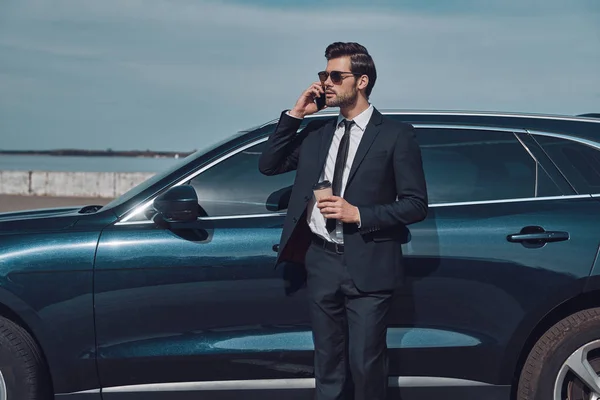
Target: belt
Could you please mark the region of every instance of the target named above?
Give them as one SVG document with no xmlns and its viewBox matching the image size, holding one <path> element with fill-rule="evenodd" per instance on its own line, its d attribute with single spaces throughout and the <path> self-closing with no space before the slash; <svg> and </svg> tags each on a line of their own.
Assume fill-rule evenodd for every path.
<svg viewBox="0 0 600 400">
<path fill-rule="evenodd" d="M 314 234 L 313 233 L 312 238 L 313 243 L 326 250 L 333 252 L 337 254 L 343 254 L 344 252 L 344 246 L 345 245 L 332 242 L 330 242 Z"/>
</svg>

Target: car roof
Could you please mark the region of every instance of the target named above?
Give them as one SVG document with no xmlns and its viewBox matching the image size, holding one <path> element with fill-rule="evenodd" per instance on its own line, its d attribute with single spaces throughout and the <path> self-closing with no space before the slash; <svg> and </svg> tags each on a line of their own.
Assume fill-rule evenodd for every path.
<svg viewBox="0 0 600 400">
<path fill-rule="evenodd" d="M 405 109 L 383 108 L 378 110 L 385 115 L 424 115 L 457 116 L 503 117 L 507 117 L 547 119 L 565 120 L 600 123 L 600 113 L 589 113 L 576 115 L 541 113 L 513 112 L 462 110 L 446 110 L 424 109 Z M 340 112 L 336 110 L 324 110 L 307 117 L 330 116 L 337 116 Z"/>
<path fill-rule="evenodd" d="M 572 122 L 593 123 L 600 123 L 600 113 L 591 113 L 575 115 L 514 112 L 486 111 L 461 110 L 407 109 L 377 108 L 383 115 L 429 116 L 466 117 L 492 118 L 496 120 L 520 118 L 522 119 Z M 332 117 L 339 115 L 339 111 L 336 109 L 332 110 L 323 110 L 311 115 L 304 117 L 308 119 Z M 273 119 L 239 131 L 239 134 L 249 133 L 273 124 L 278 123 L 278 118 Z"/>
</svg>

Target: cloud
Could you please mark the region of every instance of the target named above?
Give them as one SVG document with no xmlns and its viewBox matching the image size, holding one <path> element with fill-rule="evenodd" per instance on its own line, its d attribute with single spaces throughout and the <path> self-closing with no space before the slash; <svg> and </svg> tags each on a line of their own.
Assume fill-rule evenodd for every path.
<svg viewBox="0 0 600 400">
<path fill-rule="evenodd" d="M 374 2 L 367 9 L 362 2 L 311 1 L 290 3 L 263 0 L 250 5 L 233 1 L 176 0 L 83 0 L 27 1 L 11 0 L 0 5 L 0 128 L 4 148 L 43 148 L 66 147 L 127 149 L 132 148 L 187 150 L 222 139 L 233 132 L 277 117 L 281 109 L 291 107 L 300 93 L 325 65 L 324 50 L 327 44 L 337 40 L 362 42 L 374 56 L 379 77 L 371 99 L 378 108 L 466 109 L 560 113 L 570 114 L 597 111 L 600 98 L 600 27 L 597 23 L 600 12 L 596 2 L 547 0 L 543 2 L 453 0 L 430 2 Z"/>
</svg>

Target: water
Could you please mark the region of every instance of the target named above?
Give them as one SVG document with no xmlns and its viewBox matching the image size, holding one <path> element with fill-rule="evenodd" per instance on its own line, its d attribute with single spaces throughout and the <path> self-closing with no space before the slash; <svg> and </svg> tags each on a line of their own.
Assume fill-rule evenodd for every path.
<svg viewBox="0 0 600 400">
<path fill-rule="evenodd" d="M 156 173 L 168 168 L 181 160 L 174 158 L 119 157 L 114 157 L 92 156 L 88 157 L 80 156 L 60 156 L 38 155 L 8 155 L 0 154 L 0 171 L 5 170 L 13 170 L 28 171 L 32 170 L 51 171 L 88 172 L 149 172 Z"/>
</svg>

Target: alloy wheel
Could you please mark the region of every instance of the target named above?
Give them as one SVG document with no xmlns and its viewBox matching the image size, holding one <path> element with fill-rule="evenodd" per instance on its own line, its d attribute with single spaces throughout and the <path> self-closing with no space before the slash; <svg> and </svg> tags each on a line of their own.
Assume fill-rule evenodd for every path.
<svg viewBox="0 0 600 400">
<path fill-rule="evenodd" d="M 563 364 L 559 372 L 555 383 L 553 400 L 600 400 L 600 340 L 596 340 L 582 346 L 570 355 Z"/>
<path fill-rule="evenodd" d="M 0 400 L 7 400 L 7 394 L 6 383 L 3 376 L 2 372 L 0 370 Z"/>
</svg>

